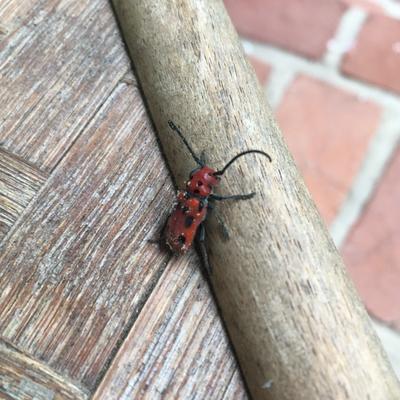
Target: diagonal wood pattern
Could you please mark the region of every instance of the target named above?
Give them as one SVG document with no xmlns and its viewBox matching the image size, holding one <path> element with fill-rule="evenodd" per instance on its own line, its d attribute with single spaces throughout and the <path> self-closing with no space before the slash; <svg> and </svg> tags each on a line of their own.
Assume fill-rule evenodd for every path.
<svg viewBox="0 0 400 400">
<path fill-rule="evenodd" d="M 0 4 L 0 218 L 2 237 L 8 232 L 0 248 L 0 365 L 7 366 L 0 371 L 0 398 L 27 399 L 69 398 L 78 399 L 90 397 L 109 399 L 192 397 L 197 398 L 247 398 L 236 363 L 195 255 L 181 258 L 172 257 L 147 240 L 156 237 L 174 199 L 174 191 L 134 76 L 109 4 L 106 0 L 40 0 L 28 1 L 6 0 Z"/>
<path fill-rule="evenodd" d="M 241 385 L 240 377 L 236 374 L 237 368 L 233 358 L 227 356 L 230 350 L 208 288 L 201 276 L 198 266 L 197 257 L 191 256 L 188 265 L 186 259 L 173 260 L 168 264 L 163 276 L 153 291 L 126 340 L 119 351 L 96 393 L 93 399 L 107 399 L 113 397 L 128 399 L 137 399 L 144 395 L 149 398 L 205 399 L 212 393 L 213 398 L 223 399 L 228 385 Z M 239 392 L 234 396 L 228 398 L 238 399 L 240 394 L 244 396 L 243 387 L 239 386 Z M 209 371 L 213 371 L 212 377 Z"/>
<path fill-rule="evenodd" d="M 40 188 L 46 179 L 47 175 L 28 163 L 12 154 L 0 148 L 0 241 L 4 237 L 20 215 Z"/>
<path fill-rule="evenodd" d="M 7 149 L 15 153 L 44 170 L 53 169 L 94 114 L 110 94 L 120 79 L 129 68 L 129 62 L 125 54 L 113 15 L 107 1 L 98 1 L 44 0 L 29 2 L 34 4 L 29 11 L 30 18 L 16 31 L 5 37 L 0 43 L 0 55 L 1 83 L 0 87 L 1 129 L 0 140 Z M 0 19 L 5 18 L 0 9 Z"/>
<path fill-rule="evenodd" d="M 0 340 L 0 396 L 8 394 L 10 398 L 21 399 L 42 398 L 60 400 L 83 400 L 88 398 L 89 393 L 53 371 L 45 365 L 25 354 L 6 341 Z"/>
<path fill-rule="evenodd" d="M 0 274 L 0 312 L 2 324 L 0 334 L 25 351 L 47 362 L 53 367 L 60 366 L 62 370 L 75 379 L 81 378 L 86 385 L 93 386 L 125 330 L 129 328 L 130 318 L 147 296 L 166 261 L 166 255 L 160 256 L 157 247 L 146 242 L 156 231 L 160 221 L 158 210 L 168 198 L 171 202 L 173 192 L 165 169 L 151 167 L 162 162 L 154 137 L 145 118 L 144 109 L 138 90 L 132 86 L 120 84 L 49 179 L 32 206 L 28 219 L 23 220 L 4 248 L 0 262 L 3 267 Z"/>
</svg>

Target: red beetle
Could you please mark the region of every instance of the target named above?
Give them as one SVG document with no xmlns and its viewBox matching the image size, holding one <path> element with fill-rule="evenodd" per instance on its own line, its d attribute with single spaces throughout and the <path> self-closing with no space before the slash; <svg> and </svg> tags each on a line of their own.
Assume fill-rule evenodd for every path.
<svg viewBox="0 0 400 400">
<path fill-rule="evenodd" d="M 177 203 L 167 221 L 165 234 L 167 246 L 175 253 L 185 253 L 192 245 L 195 238 L 197 238 L 205 266 L 209 273 L 211 272 L 204 243 L 205 237 L 205 230 L 203 222 L 205 221 L 207 215 L 207 211 L 213 208 L 213 201 L 230 200 L 244 200 L 251 199 L 256 193 L 240 195 L 220 196 L 213 193 L 213 189 L 219 184 L 220 178 L 231 164 L 240 157 L 250 153 L 258 153 L 264 155 L 271 161 L 271 157 L 265 152 L 258 150 L 249 150 L 239 153 L 228 162 L 223 169 L 217 171 L 205 165 L 204 160 L 197 157 L 179 129 L 171 120 L 168 125 L 178 134 L 195 161 L 198 165 L 198 168 L 191 172 L 189 180 L 186 184 L 186 191 L 179 191 L 177 195 Z"/>
</svg>

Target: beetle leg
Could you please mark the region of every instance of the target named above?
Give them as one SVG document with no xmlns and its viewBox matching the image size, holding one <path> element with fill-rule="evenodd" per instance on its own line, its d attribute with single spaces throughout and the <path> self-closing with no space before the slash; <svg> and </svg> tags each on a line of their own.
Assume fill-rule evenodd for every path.
<svg viewBox="0 0 400 400">
<path fill-rule="evenodd" d="M 250 199 L 254 197 L 256 193 L 255 192 L 251 192 L 253 193 L 239 195 L 221 196 L 214 194 L 212 194 L 209 196 L 211 200 L 221 201 L 228 200 L 246 200 Z"/>
<path fill-rule="evenodd" d="M 204 266 L 209 276 L 210 275 L 212 274 L 212 269 L 209 263 L 208 256 L 205 244 L 205 228 L 203 223 L 201 223 L 199 227 L 198 236 L 197 235 L 197 240 L 201 255 L 203 263 Z"/>
<path fill-rule="evenodd" d="M 216 217 L 219 225 L 222 236 L 225 241 L 228 241 L 230 238 L 229 230 L 228 229 L 222 218 L 219 213 L 216 213 Z"/>
<path fill-rule="evenodd" d="M 209 202 L 207 208 L 214 214 L 216 218 L 220 229 L 220 233 L 222 234 L 222 238 L 226 241 L 230 239 L 229 231 L 227 227 L 217 209 L 214 208 L 214 204 L 211 202 Z"/>
</svg>

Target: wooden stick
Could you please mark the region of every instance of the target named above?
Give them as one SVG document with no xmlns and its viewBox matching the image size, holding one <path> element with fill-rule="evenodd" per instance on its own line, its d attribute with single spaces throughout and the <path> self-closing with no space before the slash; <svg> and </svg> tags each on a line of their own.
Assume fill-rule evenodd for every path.
<svg viewBox="0 0 400 400">
<path fill-rule="evenodd" d="M 266 151 L 272 156 L 272 163 L 260 155 L 248 155 L 236 163 L 226 172 L 219 194 L 258 192 L 252 200 L 232 203 L 224 202 L 218 208 L 230 231 L 230 240 L 224 241 L 213 217 L 207 225 L 209 257 L 214 271 L 211 280 L 220 309 L 250 392 L 254 399 L 385 399 L 400 399 L 398 383 L 372 328 L 369 319 L 348 278 L 341 260 L 299 175 L 258 85 L 220 0 L 113 0 L 114 7 L 167 159 L 178 186 L 182 187 L 189 173 L 195 166 L 194 161 L 177 136 L 167 125 L 170 118 L 179 126 L 197 154 L 205 150 L 210 167 L 220 168 L 237 152 L 254 148 Z"/>
</svg>

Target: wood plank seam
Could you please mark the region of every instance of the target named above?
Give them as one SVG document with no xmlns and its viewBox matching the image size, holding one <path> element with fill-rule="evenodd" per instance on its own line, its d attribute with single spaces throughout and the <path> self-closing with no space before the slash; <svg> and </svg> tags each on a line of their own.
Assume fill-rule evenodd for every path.
<svg viewBox="0 0 400 400">
<path fill-rule="evenodd" d="M 67 155 L 71 149 L 80 138 L 83 133 L 96 117 L 103 107 L 118 89 L 121 84 L 136 86 L 132 83 L 129 83 L 123 80 L 129 71 L 131 69 L 129 68 L 121 73 L 121 77 L 116 83 L 109 91 L 108 95 L 101 101 L 93 111 L 92 115 L 88 119 L 79 131 L 76 136 L 71 142 L 70 144 L 61 155 L 58 161 L 54 163 L 54 165 L 51 169 L 50 175 L 54 171 Z"/>
<path fill-rule="evenodd" d="M 98 103 L 110 94 L 109 88 L 114 86 L 130 66 L 129 61 L 124 50 L 109 3 L 103 0 L 74 2 L 67 0 L 58 1 L 50 0 L 35 0 L 34 4 L 24 4 L 21 10 L 17 10 L 17 14 L 23 12 L 22 20 L 29 14 L 28 22 L 19 29 L 16 34 L 1 42 L 0 62 L 2 73 L 0 85 L 2 118 L 0 133 L 1 139 L 11 151 L 34 163 L 44 170 L 50 170 L 81 127 L 86 121 Z M 44 54 L 46 57 L 32 57 L 32 54 Z M 11 18 L 15 17 L 15 10 L 11 10 Z M 28 0 L 21 0 L 22 4 Z"/>
<path fill-rule="evenodd" d="M 222 399 L 225 399 L 235 377 L 235 375 L 239 373 L 240 375 L 242 384 L 243 384 L 246 395 L 249 395 L 249 391 L 247 386 L 246 383 L 243 378 L 243 374 L 241 370 L 240 371 L 240 367 L 238 364 L 238 371 L 233 371 L 229 379 L 229 381 L 226 387 L 222 396 Z M 230 346 L 233 353 L 233 346 L 228 336 Z M 226 328 L 224 325 L 224 329 L 226 332 Z M 236 354 L 235 357 L 237 357 Z"/>
<path fill-rule="evenodd" d="M 34 394 L 40 394 L 42 399 L 60 399 L 83 400 L 89 398 L 89 392 L 77 383 L 61 375 L 45 364 L 31 355 L 23 351 L 16 346 L 0 336 L 0 393 L 7 395 L 11 395 L 11 398 L 37 398 Z"/>
<path fill-rule="evenodd" d="M 155 288 L 164 275 L 166 269 L 168 265 L 171 261 L 174 256 L 171 253 L 165 260 L 164 262 L 153 278 L 151 286 L 147 289 L 133 311 L 129 319 L 125 328 L 121 334 L 117 342 L 108 359 L 105 363 L 103 368 L 99 373 L 97 378 L 93 386 L 92 393 L 95 393 L 97 389 L 101 383 L 109 368 L 113 362 L 120 349 L 124 343 L 130 332 L 133 328 L 140 314 L 144 308 L 148 301 Z M 150 204 L 152 204 L 162 189 L 161 187 L 154 199 Z"/>
<path fill-rule="evenodd" d="M 120 85 L 102 109 L 51 175 L 33 204 L 26 210 L 27 220 L 20 219 L 0 258 L 5 268 L 1 270 L 2 278 L 9 273 L 8 278 L 1 279 L 2 334 L 15 344 L 47 362 L 53 368 L 78 380 L 87 388 L 91 388 L 114 349 L 133 313 L 138 314 L 141 308 L 137 304 L 146 301 L 154 283 L 161 275 L 167 256 L 143 241 L 158 225 L 161 211 L 173 201 L 173 193 L 169 177 L 164 168 L 153 168 L 162 162 L 138 89 L 125 83 Z"/>
<path fill-rule="evenodd" d="M 34 198 L 48 177 L 48 174 L 42 171 L 35 166 L 27 162 L 16 155 L 0 147 L 0 242 L 5 238 L 7 234 L 22 214 L 24 210 Z"/>
<path fill-rule="evenodd" d="M 24 211 L 39 193 L 39 191 L 46 179 L 48 179 L 67 155 L 71 149 L 90 124 L 101 110 L 104 105 L 118 88 L 122 84 L 136 86 L 136 82 L 134 80 L 124 81 L 125 77 L 129 75 L 130 68 L 121 73 L 121 77 L 112 88 L 107 96 L 100 102 L 86 122 L 82 127 L 76 136 L 71 142 L 67 149 L 61 154 L 59 159 L 54 166 L 49 172 L 42 171 L 36 166 L 30 163 L 19 156 L 7 150 L 0 147 L 0 244 L 3 240 L 5 241 L 7 236 L 12 234 L 13 226 L 17 229 L 20 219 L 22 222 L 25 215 L 29 214 L 29 211 Z M 43 175 L 43 181 L 37 189 L 36 192 L 24 206 L 24 207 L 15 218 L 7 217 L 9 213 L 6 209 L 6 203 L 4 198 L 9 190 L 7 187 L 7 182 L 4 183 L 6 174 L 1 158 L 1 156 L 7 154 L 11 155 L 23 165 L 30 168 L 40 175 Z M 17 201 L 14 197 L 11 201 L 15 202 Z M 2 225 L 6 226 L 2 229 Z"/>
<path fill-rule="evenodd" d="M 126 340 L 94 395 L 95 400 L 107 399 L 111 397 L 124 399 L 137 398 L 163 399 L 168 398 L 196 399 L 213 398 L 222 399 L 229 381 L 237 390 L 246 399 L 239 374 L 232 376 L 232 371 L 237 371 L 237 365 L 231 352 L 229 343 L 220 320 L 208 286 L 199 267 L 199 257 L 191 250 L 187 255 L 173 258 L 169 263 L 162 277 Z"/>
</svg>

